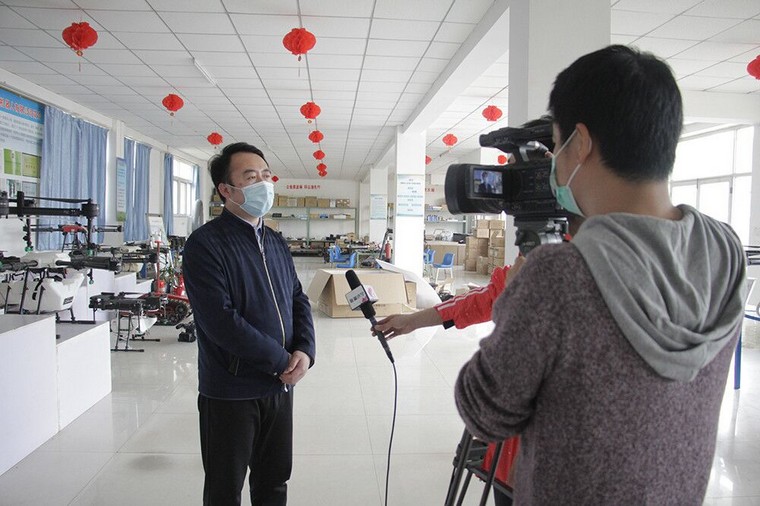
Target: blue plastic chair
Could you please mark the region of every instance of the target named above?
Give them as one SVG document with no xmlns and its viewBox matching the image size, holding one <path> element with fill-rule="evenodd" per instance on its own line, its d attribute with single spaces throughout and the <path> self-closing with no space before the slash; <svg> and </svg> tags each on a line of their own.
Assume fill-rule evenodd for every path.
<svg viewBox="0 0 760 506">
<path fill-rule="evenodd" d="M 453 278 L 454 276 L 453 270 L 454 264 L 454 253 L 445 253 L 444 257 L 442 262 L 437 264 L 433 262 L 433 266 L 435 269 L 435 277 L 434 281 L 437 285 L 438 281 L 439 273 L 446 270 L 450 271 L 450 277 Z"/>
<path fill-rule="evenodd" d="M 342 255 L 339 246 L 333 245 L 328 248 L 329 257 L 329 261 L 331 264 L 347 262 L 349 259 L 349 255 Z"/>
<path fill-rule="evenodd" d="M 432 271 L 435 257 L 435 250 L 428 249 L 423 252 L 423 267 L 424 275 L 431 277 L 433 273 Z"/>
<path fill-rule="evenodd" d="M 350 255 L 347 262 L 343 263 L 338 263 L 337 262 L 336 267 L 341 268 L 352 268 L 356 267 L 356 263 L 358 254 L 357 252 L 354 252 L 350 254 Z"/>
</svg>

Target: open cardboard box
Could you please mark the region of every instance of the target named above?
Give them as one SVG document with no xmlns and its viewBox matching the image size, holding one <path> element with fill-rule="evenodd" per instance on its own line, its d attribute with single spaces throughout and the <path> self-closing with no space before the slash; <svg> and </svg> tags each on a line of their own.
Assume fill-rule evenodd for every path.
<svg viewBox="0 0 760 506">
<path fill-rule="evenodd" d="M 357 317 L 364 317 L 361 311 L 351 311 L 345 296 L 350 290 L 345 274 L 346 269 L 322 269 L 317 271 L 307 291 L 308 296 L 313 306 L 332 318 Z M 372 286 L 379 300 L 374 304 L 377 316 L 385 316 L 403 312 L 404 306 L 407 302 L 407 291 L 402 274 L 380 270 L 368 270 L 359 269 L 354 270 L 362 284 Z"/>
</svg>

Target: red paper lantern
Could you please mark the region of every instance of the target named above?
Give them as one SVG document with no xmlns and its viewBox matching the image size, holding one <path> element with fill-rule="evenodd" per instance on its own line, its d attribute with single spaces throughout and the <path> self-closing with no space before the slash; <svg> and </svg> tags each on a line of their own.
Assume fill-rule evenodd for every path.
<svg viewBox="0 0 760 506">
<path fill-rule="evenodd" d="M 279 180 L 278 176 L 274 175 L 276 176 L 272 176 L 272 181 L 273 183 L 277 183 Z"/>
<path fill-rule="evenodd" d="M 88 22 L 82 22 L 80 23 L 73 23 L 68 27 L 62 31 L 62 38 L 71 49 L 75 51 L 77 55 L 81 57 L 84 50 L 94 45 L 98 39 L 97 31 L 92 28 Z"/>
<path fill-rule="evenodd" d="M 760 80 L 760 55 L 759 55 L 747 65 L 747 71 L 751 76 L 756 78 L 756 79 Z"/>
<path fill-rule="evenodd" d="M 317 168 L 317 170 L 321 172 L 322 171 L 326 171 L 327 167 L 326 164 L 322 163 L 319 163 L 316 168 Z"/>
<path fill-rule="evenodd" d="M 168 94 L 162 101 L 163 106 L 170 111 L 170 115 L 174 117 L 174 113 L 180 109 L 184 106 L 184 101 L 178 95 L 174 94 Z"/>
<path fill-rule="evenodd" d="M 482 115 L 489 121 L 495 121 L 499 119 L 503 114 L 500 108 L 495 106 L 491 105 L 482 110 Z"/>
<path fill-rule="evenodd" d="M 458 141 L 457 137 L 452 134 L 448 134 L 444 136 L 442 140 L 444 144 L 450 147 L 456 144 Z"/>
<path fill-rule="evenodd" d="M 504 155 L 498 155 L 497 160 L 498 163 L 501 164 L 505 164 L 507 161 L 507 157 Z"/>
<path fill-rule="evenodd" d="M 318 150 L 313 153 L 313 157 L 318 160 L 320 160 L 324 159 L 326 155 L 325 154 L 322 150 Z"/>
<path fill-rule="evenodd" d="M 293 28 L 283 39 L 283 46 L 287 49 L 294 55 L 298 55 L 298 61 L 302 60 L 300 54 L 305 54 L 315 46 L 316 42 L 316 37 L 310 32 L 304 28 Z"/>
<path fill-rule="evenodd" d="M 327 176 L 327 172 L 326 171 L 324 172 L 319 173 L 320 178 L 321 177 L 325 177 Z"/>
<path fill-rule="evenodd" d="M 307 102 L 301 106 L 300 111 L 303 116 L 307 119 L 309 124 L 314 119 L 321 113 L 321 109 L 316 103 L 312 102 Z"/>
<path fill-rule="evenodd" d="M 431 157 L 426 155 L 425 158 L 425 164 L 428 165 L 431 163 L 432 159 Z"/>
<path fill-rule="evenodd" d="M 310 133 L 308 137 L 313 143 L 317 143 L 321 142 L 324 138 L 324 135 L 319 130 L 315 130 Z"/>
<path fill-rule="evenodd" d="M 216 146 L 220 145 L 223 141 L 223 136 L 221 135 L 217 132 L 213 132 L 207 136 L 207 140 L 213 145 Z"/>
</svg>

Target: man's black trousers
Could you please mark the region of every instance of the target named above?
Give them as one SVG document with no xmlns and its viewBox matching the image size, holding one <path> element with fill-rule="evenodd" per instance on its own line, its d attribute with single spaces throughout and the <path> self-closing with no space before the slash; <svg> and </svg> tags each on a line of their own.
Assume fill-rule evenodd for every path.
<svg viewBox="0 0 760 506">
<path fill-rule="evenodd" d="M 292 466 L 292 415 L 293 401 L 292 390 L 270 397 L 259 399 L 235 401 L 212 399 L 199 394 L 200 433 L 202 458 L 205 474 L 203 504 L 207 506 L 238 506 L 241 502 L 241 493 L 248 467 L 250 471 L 249 481 L 252 506 L 285 506 L 287 501 L 287 481 L 290 477 Z"/>
</svg>

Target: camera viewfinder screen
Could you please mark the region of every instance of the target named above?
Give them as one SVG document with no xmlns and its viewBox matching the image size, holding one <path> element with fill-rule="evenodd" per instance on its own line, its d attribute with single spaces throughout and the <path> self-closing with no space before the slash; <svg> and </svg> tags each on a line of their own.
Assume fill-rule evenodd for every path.
<svg viewBox="0 0 760 506">
<path fill-rule="evenodd" d="M 477 195 L 488 196 L 503 195 L 503 189 L 502 172 L 489 170 L 477 169 L 473 171 L 473 193 Z"/>
</svg>

